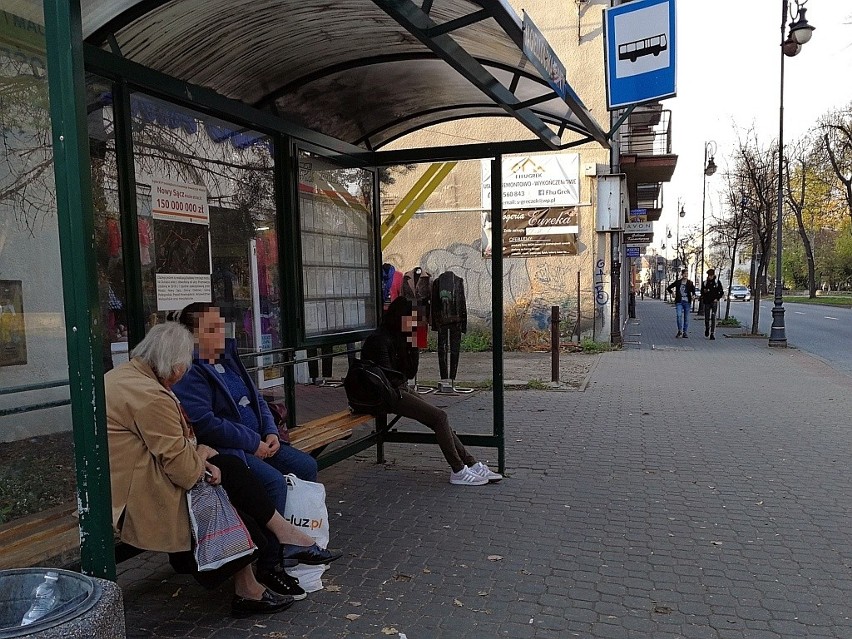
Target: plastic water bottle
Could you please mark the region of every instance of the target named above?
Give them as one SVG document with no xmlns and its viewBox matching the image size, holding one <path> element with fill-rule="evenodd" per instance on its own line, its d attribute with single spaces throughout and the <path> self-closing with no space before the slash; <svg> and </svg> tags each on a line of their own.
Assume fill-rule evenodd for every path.
<svg viewBox="0 0 852 639">
<path fill-rule="evenodd" d="M 21 621 L 21 626 L 25 626 L 37 621 L 49 613 L 54 607 L 57 601 L 56 584 L 59 578 L 58 573 L 51 571 L 46 573 L 44 580 L 33 592 L 33 602 Z"/>
</svg>

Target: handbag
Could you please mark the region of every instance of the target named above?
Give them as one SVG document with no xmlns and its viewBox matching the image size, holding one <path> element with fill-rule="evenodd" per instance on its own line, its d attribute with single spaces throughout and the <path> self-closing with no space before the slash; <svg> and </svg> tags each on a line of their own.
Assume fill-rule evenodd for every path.
<svg viewBox="0 0 852 639">
<path fill-rule="evenodd" d="M 285 478 L 287 485 L 287 493 L 285 509 L 283 515 L 285 519 L 311 537 L 321 548 L 327 548 L 329 540 L 329 527 L 325 488 L 323 484 L 300 479 L 295 474 L 287 474 Z M 301 587 L 307 592 L 313 592 L 322 589 L 322 574 L 327 569 L 327 565 L 310 566 L 301 564 L 295 567 L 285 569 L 287 573 L 298 579 Z"/>
<path fill-rule="evenodd" d="M 350 406 L 357 412 L 367 413 L 388 412 L 394 412 L 401 398 L 400 388 L 406 381 L 405 375 L 393 369 L 383 367 L 369 360 L 355 359 L 351 363 L 343 383 Z"/>
<path fill-rule="evenodd" d="M 213 486 L 202 479 L 186 493 L 187 497 L 192 535 L 195 542 L 193 552 L 199 572 L 214 570 L 230 562 L 241 558 L 254 552 L 256 547 L 252 540 L 248 529 L 231 503 L 222 485 Z"/>
</svg>

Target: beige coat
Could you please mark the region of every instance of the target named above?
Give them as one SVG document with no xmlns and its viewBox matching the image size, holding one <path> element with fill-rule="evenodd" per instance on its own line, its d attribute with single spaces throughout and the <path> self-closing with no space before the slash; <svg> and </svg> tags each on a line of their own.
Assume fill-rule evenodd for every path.
<svg viewBox="0 0 852 639">
<path fill-rule="evenodd" d="M 185 551 L 192 548 L 188 509 L 185 493 L 204 473 L 204 464 L 187 438 L 190 433 L 175 396 L 160 383 L 151 368 L 136 358 L 105 374 L 107 431 L 109 447 L 113 521 L 122 541 L 142 549 L 169 552 Z"/>
</svg>

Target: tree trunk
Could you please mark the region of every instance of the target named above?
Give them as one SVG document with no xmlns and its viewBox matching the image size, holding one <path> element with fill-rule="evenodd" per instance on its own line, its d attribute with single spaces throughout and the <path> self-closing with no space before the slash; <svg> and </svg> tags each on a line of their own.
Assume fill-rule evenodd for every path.
<svg viewBox="0 0 852 639">
<path fill-rule="evenodd" d="M 733 281 L 737 255 L 738 239 L 735 237 L 732 249 L 732 254 L 730 271 L 729 282 L 727 290 L 727 296 L 724 319 L 728 320 L 730 315 L 731 293 L 731 288 Z"/>
</svg>

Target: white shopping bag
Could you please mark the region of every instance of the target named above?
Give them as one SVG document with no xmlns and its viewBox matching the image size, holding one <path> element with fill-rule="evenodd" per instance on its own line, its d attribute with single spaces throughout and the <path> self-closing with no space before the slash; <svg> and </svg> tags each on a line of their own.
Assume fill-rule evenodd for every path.
<svg viewBox="0 0 852 639">
<path fill-rule="evenodd" d="M 292 473 L 285 476 L 288 488 L 284 518 L 290 522 L 300 530 L 311 536 L 320 547 L 327 548 L 329 541 L 329 528 L 328 515 L 325 500 L 325 489 L 323 484 L 301 480 Z M 328 566 L 324 565 L 314 566 L 299 565 L 293 568 L 287 568 L 286 572 L 292 576 L 298 578 L 300 586 L 307 592 L 314 592 L 323 589 L 321 577 Z"/>
</svg>

